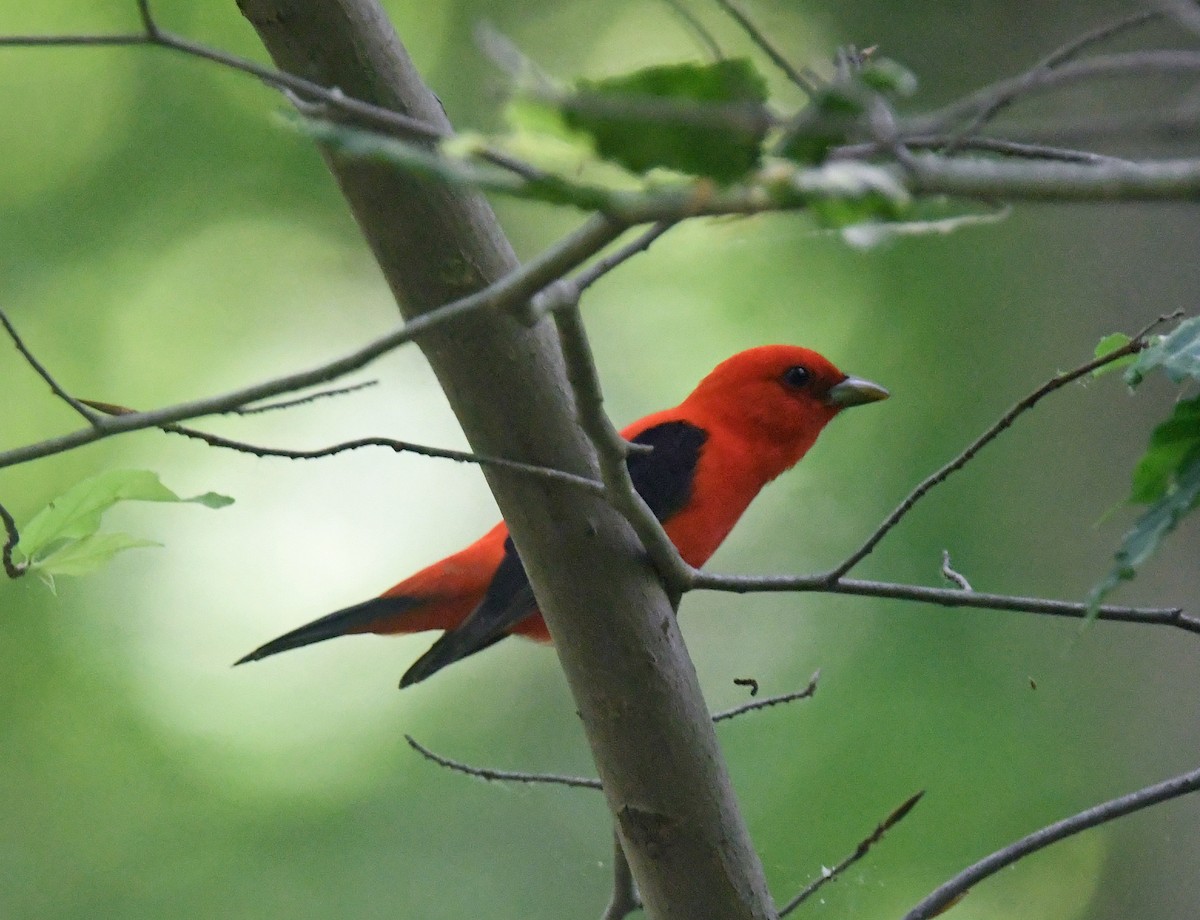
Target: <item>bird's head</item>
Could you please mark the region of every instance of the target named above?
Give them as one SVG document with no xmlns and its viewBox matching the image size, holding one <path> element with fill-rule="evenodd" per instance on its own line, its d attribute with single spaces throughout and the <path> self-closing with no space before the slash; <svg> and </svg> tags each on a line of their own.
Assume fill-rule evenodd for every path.
<svg viewBox="0 0 1200 920">
<path fill-rule="evenodd" d="M 721 363 L 698 385 L 683 405 L 711 419 L 719 419 L 724 429 L 738 434 L 750 444 L 780 455 L 781 471 L 796 462 L 809 449 L 825 425 L 843 409 L 889 398 L 888 391 L 875 383 L 847 375 L 816 351 L 789 345 L 770 345 L 739 352 Z"/>
</svg>

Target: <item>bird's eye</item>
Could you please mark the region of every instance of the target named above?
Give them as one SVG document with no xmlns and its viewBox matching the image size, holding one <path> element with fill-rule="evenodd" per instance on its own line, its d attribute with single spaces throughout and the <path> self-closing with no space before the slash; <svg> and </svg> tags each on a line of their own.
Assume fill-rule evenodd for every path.
<svg viewBox="0 0 1200 920">
<path fill-rule="evenodd" d="M 812 375 L 810 371 L 803 366 L 798 365 L 788 368 L 785 372 L 782 379 L 787 386 L 794 389 L 799 389 L 804 387 L 810 380 Z"/>
</svg>

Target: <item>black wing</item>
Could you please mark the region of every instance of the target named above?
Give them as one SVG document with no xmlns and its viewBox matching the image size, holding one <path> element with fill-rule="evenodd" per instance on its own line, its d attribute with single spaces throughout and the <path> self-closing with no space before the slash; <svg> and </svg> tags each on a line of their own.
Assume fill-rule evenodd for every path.
<svg viewBox="0 0 1200 920">
<path fill-rule="evenodd" d="M 510 537 L 505 544 L 505 554 L 483 600 L 456 629 L 446 632 L 403 676 L 400 683 L 402 688 L 423 680 L 450 664 L 484 649 L 505 637 L 512 626 L 536 610 L 536 602 L 522 562 Z M 652 452 L 632 454 L 627 462 L 633 485 L 659 521 L 664 522 L 686 505 L 691 496 L 693 477 L 707 433 L 702 429 L 681 420 L 654 426 L 635 437 L 632 442 L 653 447 Z"/>
<path fill-rule="evenodd" d="M 634 453 L 626 460 L 633 486 L 658 520 L 664 523 L 685 506 L 691 497 L 694 474 L 704 445 L 709 435 L 702 429 L 683 420 L 663 423 L 646 430 L 632 439 L 632 443 L 654 447 L 651 453 Z"/>
<path fill-rule="evenodd" d="M 400 683 L 401 688 L 422 681 L 451 663 L 483 650 L 506 636 L 511 627 L 535 611 L 536 602 L 523 565 L 510 536 L 505 543 L 505 554 L 480 604 L 454 629 L 446 632 L 404 674 Z"/>
</svg>

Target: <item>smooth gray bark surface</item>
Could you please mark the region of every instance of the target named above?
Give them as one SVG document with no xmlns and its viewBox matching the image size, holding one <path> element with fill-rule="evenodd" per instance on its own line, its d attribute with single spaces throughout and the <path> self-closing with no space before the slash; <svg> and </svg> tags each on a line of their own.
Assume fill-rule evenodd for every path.
<svg viewBox="0 0 1200 920">
<path fill-rule="evenodd" d="M 604 500 L 567 486 L 493 469 L 484 471 L 521 553 L 558 650 L 633 871 L 650 917 L 696 920 L 761 920 L 775 915 L 760 864 L 740 815 L 695 675 L 664 592 L 628 524 Z M 577 425 L 553 323 L 527 328 L 505 314 L 482 313 L 422 338 L 420 342 L 474 450 L 596 476 L 595 453 Z M 488 204 L 480 196 L 403 176 L 385 165 L 330 159 L 330 166 L 407 318 L 492 283 L 517 264 Z M 439 104 L 421 81 L 382 11 L 371 0 L 239 0 L 240 7 L 281 69 L 449 128 Z"/>
</svg>

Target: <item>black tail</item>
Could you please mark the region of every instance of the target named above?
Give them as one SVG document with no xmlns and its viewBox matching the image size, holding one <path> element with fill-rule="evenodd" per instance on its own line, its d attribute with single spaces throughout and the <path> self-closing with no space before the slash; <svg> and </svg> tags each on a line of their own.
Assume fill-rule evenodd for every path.
<svg viewBox="0 0 1200 920">
<path fill-rule="evenodd" d="M 254 661 L 279 653 L 340 636 L 383 618 L 398 615 L 422 605 L 425 599 L 404 597 L 379 597 L 329 614 L 266 643 L 235 662 L 235 666 Z"/>
</svg>

